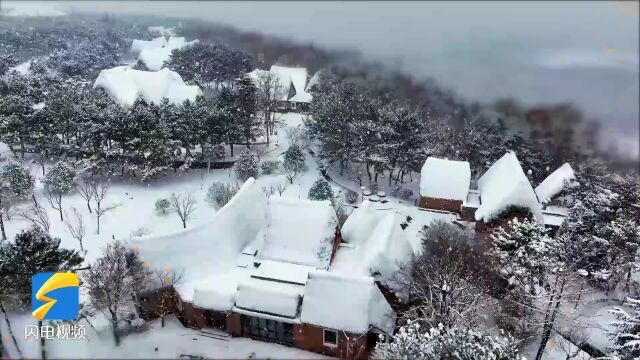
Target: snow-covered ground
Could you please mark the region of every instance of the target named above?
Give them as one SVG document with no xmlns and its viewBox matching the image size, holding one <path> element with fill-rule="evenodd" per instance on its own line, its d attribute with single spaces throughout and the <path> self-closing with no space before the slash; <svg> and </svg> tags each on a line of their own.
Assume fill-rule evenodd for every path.
<svg viewBox="0 0 640 360">
<path fill-rule="evenodd" d="M 251 356 L 255 358 L 304 359 L 314 359 L 327 358 L 321 355 L 281 345 L 253 340 L 248 338 L 231 338 L 224 340 L 203 336 L 199 330 L 185 328 L 175 316 L 168 316 L 165 320 L 165 327 L 161 327 L 160 320 L 155 320 L 147 323 L 147 328 L 144 332 L 130 334 L 124 337 L 120 345 L 116 347 L 109 330 L 95 330 L 84 322 L 86 333 L 86 339 L 60 340 L 46 340 L 47 356 L 52 359 L 59 358 L 147 358 L 186 358 L 191 355 L 200 358 L 226 358 L 245 359 Z M 26 325 L 36 325 L 36 320 L 28 313 L 12 315 L 12 326 L 24 358 L 40 358 L 39 340 L 34 339 L 25 340 L 24 331 Z M 4 342 L 13 357 L 17 359 L 17 353 L 12 342 L 9 340 Z M 4 318 L 0 323 L 3 334 L 8 334 Z"/>
</svg>

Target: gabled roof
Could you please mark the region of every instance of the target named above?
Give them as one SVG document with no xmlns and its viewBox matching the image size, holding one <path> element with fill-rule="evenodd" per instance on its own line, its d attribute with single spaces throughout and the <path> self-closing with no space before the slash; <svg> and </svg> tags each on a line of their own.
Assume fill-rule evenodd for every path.
<svg viewBox="0 0 640 360">
<path fill-rule="evenodd" d="M 305 89 L 306 92 L 310 92 L 314 86 L 315 86 L 319 85 L 320 81 L 320 77 L 322 70 L 318 70 L 310 79 Z"/>
<path fill-rule="evenodd" d="M 388 334 L 392 333 L 395 326 L 395 314 L 375 283 L 372 277 L 350 276 L 322 271 L 315 271 L 310 273 L 305 289 L 300 318 L 302 322 L 331 329 L 342 330 L 353 333 L 364 333 L 372 327 L 376 328 Z"/>
<path fill-rule="evenodd" d="M 312 97 L 310 93 L 309 95 L 305 90 L 307 81 L 307 69 L 299 67 L 287 67 L 273 65 L 270 70 L 273 74 L 277 75 L 284 90 L 282 101 L 310 102 Z M 295 89 L 295 95 L 290 99 L 288 99 L 291 86 Z"/>
<path fill-rule="evenodd" d="M 543 223 L 541 211 L 541 206 L 532 187 L 521 166 L 514 152 L 510 151 L 493 164 L 478 181 L 478 185 L 481 195 L 481 204 L 475 213 L 475 220 L 488 222 L 500 215 L 502 212 L 511 206 L 521 207 L 529 209 L 539 222 Z"/>
<path fill-rule="evenodd" d="M 537 195 L 540 202 L 547 202 L 560 193 L 564 188 L 566 186 L 570 187 L 576 185 L 574 172 L 569 163 L 565 163 L 548 176 L 535 188 L 535 192 Z"/>
<path fill-rule="evenodd" d="M 280 261 L 309 266 L 325 270 L 329 265 L 336 228 L 338 223 L 334 209 L 329 201 L 318 201 L 289 199 L 272 196 L 268 201 L 266 217 L 267 223 L 263 233 L 264 239 L 263 247 L 258 254 L 259 259 Z"/>
<path fill-rule="evenodd" d="M 164 97 L 174 104 L 179 104 L 188 99 L 193 102 L 197 96 L 202 94 L 200 87 L 193 85 L 186 85 L 179 74 L 166 68 L 159 71 L 142 71 L 133 69 L 127 66 L 119 66 L 109 69 L 102 70 L 94 83 L 93 88 L 103 88 L 107 93 L 112 98 L 121 105 L 126 106 L 131 106 L 140 95 L 148 102 L 160 103 Z"/>
<path fill-rule="evenodd" d="M 434 158 L 435 157 L 428 157 L 421 170 L 420 187 L 420 196 L 442 199 L 465 201 L 470 188 L 471 173 L 469 163 L 465 161 L 457 161 Z"/>
<path fill-rule="evenodd" d="M 400 266 L 411 260 L 414 253 L 408 238 L 408 231 L 401 225 L 405 219 L 397 213 L 377 210 L 366 200 L 361 206 L 353 211 L 344 224 L 341 231 L 343 241 L 350 245 L 340 247 L 332 265 L 330 271 L 368 276 L 379 275 L 386 280 L 391 278 L 393 274 L 399 270 Z"/>
</svg>

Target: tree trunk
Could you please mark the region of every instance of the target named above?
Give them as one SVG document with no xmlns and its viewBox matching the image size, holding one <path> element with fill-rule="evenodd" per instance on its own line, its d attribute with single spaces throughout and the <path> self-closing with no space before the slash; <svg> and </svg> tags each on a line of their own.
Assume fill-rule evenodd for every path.
<svg viewBox="0 0 640 360">
<path fill-rule="evenodd" d="M 161 317 L 161 327 L 165 327 L 165 314 L 162 314 Z"/>
<path fill-rule="evenodd" d="M 2 235 L 2 240 L 7 240 L 7 238 L 4 225 L 3 216 L 2 212 L 0 210 L 0 228 Z"/>
<path fill-rule="evenodd" d="M 40 342 L 41 358 L 42 360 L 46 360 L 47 359 L 46 355 L 45 338 L 42 336 L 40 336 Z M 43 321 L 39 319 L 38 324 L 38 330 L 42 335 L 42 331 L 41 330 Z"/>
<path fill-rule="evenodd" d="M 36 199 L 35 194 L 32 194 L 32 199 L 36 208 L 40 206 L 39 205 Z"/>
<path fill-rule="evenodd" d="M 8 314 L 5 309 L 3 304 L 0 300 L 0 310 L 3 314 L 4 315 L 6 324 L 7 324 L 7 328 L 9 332 L 9 336 L 11 336 L 14 345 L 18 353 L 19 357 L 19 358 L 23 358 L 23 355 L 19 346 L 16 338 L 11 326 L 10 320 Z"/>
<path fill-rule="evenodd" d="M 61 203 L 61 199 L 62 195 L 60 194 L 58 197 L 58 209 L 60 217 L 60 221 L 63 221 L 63 209 Z"/>
<path fill-rule="evenodd" d="M 182 219 L 183 227 L 184 228 L 186 229 L 186 220 L 184 219 Z"/>
<path fill-rule="evenodd" d="M 554 293 L 548 306 L 545 317 L 545 321 L 543 329 L 543 333 L 540 345 L 537 352 L 535 360 L 541 360 L 544 350 L 549 339 L 554 326 L 555 320 L 556 315 L 559 309 L 560 303 L 566 280 L 564 278 L 561 285 L 560 290 Z M 550 318 L 549 317 L 549 311 L 551 311 Z M 550 309 L 553 305 L 553 310 Z M 555 304 L 552 303 L 555 301 Z"/>
<path fill-rule="evenodd" d="M 232 158 L 234 155 L 234 147 L 233 145 L 235 144 L 231 143 L 229 144 L 230 150 L 230 154 Z"/>
<path fill-rule="evenodd" d="M 87 203 L 87 208 L 88 208 L 90 215 L 92 212 L 92 210 L 90 204 L 90 200 L 87 200 L 86 205 Z"/>
<path fill-rule="evenodd" d="M 115 345 L 119 347 L 120 341 L 120 336 L 118 330 L 118 321 L 117 316 L 114 312 L 110 311 L 112 318 L 111 323 L 112 321 L 112 332 L 114 337 Z"/>
<path fill-rule="evenodd" d="M 95 217 L 97 218 L 97 233 L 99 236 L 100 232 L 100 216 Z"/>
</svg>

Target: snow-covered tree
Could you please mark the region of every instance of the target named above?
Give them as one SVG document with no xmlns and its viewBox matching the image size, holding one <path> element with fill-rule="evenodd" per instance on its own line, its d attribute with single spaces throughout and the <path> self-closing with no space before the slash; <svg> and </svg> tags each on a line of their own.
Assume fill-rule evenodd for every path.
<svg viewBox="0 0 640 360">
<path fill-rule="evenodd" d="M 86 234 L 86 229 L 83 217 L 76 207 L 71 207 L 71 214 L 66 213 L 64 222 L 66 226 L 68 231 L 73 238 L 79 242 L 81 252 L 84 252 L 83 244 L 83 240 Z"/>
<path fill-rule="evenodd" d="M 291 144 L 284 154 L 283 167 L 286 176 L 292 185 L 293 181 L 298 175 L 306 170 L 305 157 L 301 147 L 296 144 Z"/>
<path fill-rule="evenodd" d="M 251 150 L 246 149 L 239 156 L 234 165 L 234 169 L 236 174 L 238 178 L 244 181 L 251 177 L 257 178 L 259 170 L 259 165 L 258 161 L 257 156 L 250 151 Z"/>
<path fill-rule="evenodd" d="M 227 204 L 236 193 L 238 192 L 239 188 L 237 185 L 233 185 L 217 182 L 215 182 L 210 185 L 207 192 L 206 199 L 210 204 L 214 205 L 214 204 L 221 207 Z"/>
<path fill-rule="evenodd" d="M 423 248 L 420 255 L 394 275 L 394 282 L 398 283 L 407 295 L 411 308 L 404 314 L 407 318 L 424 323 L 431 327 L 443 326 L 448 328 L 456 324 L 478 324 L 494 305 L 491 297 L 484 293 L 492 284 L 492 280 L 487 262 L 482 251 L 473 245 L 472 236 L 449 224 L 442 222 L 434 222 L 422 234 Z"/>
<path fill-rule="evenodd" d="M 456 326 L 447 329 L 441 326 L 422 328 L 418 323 L 414 322 L 402 327 L 392 338 L 390 343 L 378 342 L 374 351 L 373 358 L 390 359 L 405 359 L 409 360 L 428 359 L 448 359 L 471 360 L 483 359 L 504 360 L 514 360 L 519 358 L 517 346 L 517 342 L 510 336 L 504 336 L 494 337 L 482 331 L 463 326 Z"/>
<path fill-rule="evenodd" d="M 138 294 L 146 290 L 150 282 L 150 273 L 146 268 L 136 252 L 128 248 L 120 242 L 108 243 L 101 257 L 88 269 L 82 275 L 83 283 L 88 290 L 90 298 L 89 303 L 96 311 L 101 311 L 110 322 L 116 346 L 120 344 L 120 329 L 123 319 L 122 314 L 135 303 Z"/>
<path fill-rule="evenodd" d="M 33 228 L 17 234 L 14 242 L 0 245 L 0 284 L 3 290 L 0 294 L 0 304 L 6 302 L 17 309 L 23 310 L 29 307 L 31 303 L 31 275 L 40 272 L 61 272 L 70 271 L 82 263 L 83 259 L 77 251 L 60 248 L 60 238 L 54 238 L 37 228 Z M 46 360 L 45 338 L 40 336 L 40 347 L 42 358 Z M 37 326 L 42 327 L 41 319 Z"/>
<path fill-rule="evenodd" d="M 169 199 L 165 198 L 160 198 L 156 200 L 155 205 L 155 211 L 163 215 L 167 213 L 167 212 L 171 207 L 171 203 Z"/>
<path fill-rule="evenodd" d="M 626 298 L 625 303 L 628 309 L 617 307 L 609 311 L 618 319 L 613 324 L 614 330 L 608 334 L 615 344 L 611 350 L 615 355 L 625 359 L 637 359 L 640 355 L 640 300 L 631 298 Z"/>
<path fill-rule="evenodd" d="M 256 87 L 252 79 L 247 76 L 243 76 L 235 82 L 234 86 L 235 96 L 236 120 L 238 124 L 243 143 L 250 148 L 251 142 L 255 141 L 256 137 L 260 131 L 260 120 L 257 114 L 257 105 L 258 97 Z"/>
<path fill-rule="evenodd" d="M 263 116 L 264 131 L 265 133 L 267 144 L 269 144 L 270 136 L 273 131 L 273 126 L 272 117 L 277 107 L 279 102 L 286 94 L 278 76 L 271 72 L 261 72 L 258 76 L 256 85 L 257 91 L 259 108 Z"/>
<path fill-rule="evenodd" d="M 96 217 L 96 233 L 100 235 L 100 230 L 101 218 L 107 213 L 115 209 L 121 205 L 117 203 L 115 204 L 105 204 L 104 201 L 110 189 L 109 184 L 96 181 L 91 183 L 91 185 L 93 188 L 91 192 L 94 203 L 94 213 Z"/>
<path fill-rule="evenodd" d="M 2 235 L 2 240 L 7 240 L 3 220 L 4 215 L 3 212 L 3 202 L 7 202 L 32 196 L 34 185 L 34 179 L 27 169 L 18 163 L 14 162 L 9 162 L 9 163 L 0 168 L 0 228 Z"/>
<path fill-rule="evenodd" d="M 43 180 L 45 193 L 50 204 L 53 208 L 59 211 L 61 222 L 63 219 L 62 196 L 71 193 L 75 187 L 75 183 L 76 171 L 72 165 L 64 161 L 59 161 L 51 168 Z"/>
<path fill-rule="evenodd" d="M 318 178 L 312 185 L 308 193 L 308 198 L 311 200 L 330 200 L 333 204 L 334 198 L 333 191 L 329 183 L 323 178 Z"/>
</svg>

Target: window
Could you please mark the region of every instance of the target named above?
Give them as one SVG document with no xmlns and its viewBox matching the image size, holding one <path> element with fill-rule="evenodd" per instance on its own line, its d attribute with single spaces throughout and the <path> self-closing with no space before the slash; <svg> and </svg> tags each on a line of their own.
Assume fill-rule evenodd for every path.
<svg viewBox="0 0 640 360">
<path fill-rule="evenodd" d="M 329 346 L 336 347 L 338 344 L 338 334 L 336 331 L 324 329 L 323 332 L 323 342 L 325 346 Z"/>
<path fill-rule="evenodd" d="M 291 107 L 292 109 L 296 109 L 296 103 L 295 102 L 291 102 Z"/>
</svg>

